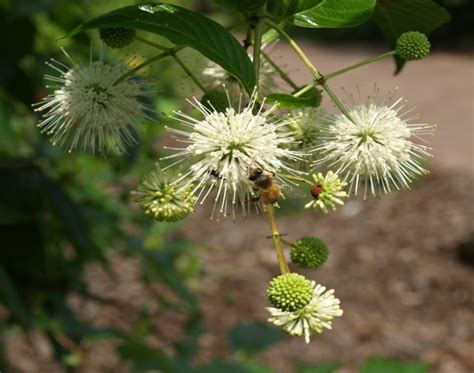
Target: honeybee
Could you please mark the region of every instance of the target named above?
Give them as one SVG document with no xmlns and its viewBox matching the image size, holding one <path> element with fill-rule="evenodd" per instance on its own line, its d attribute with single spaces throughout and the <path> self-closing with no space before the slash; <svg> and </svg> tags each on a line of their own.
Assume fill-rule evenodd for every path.
<svg viewBox="0 0 474 373">
<path fill-rule="evenodd" d="M 265 204 L 273 204 L 277 202 L 280 196 L 281 192 L 280 186 L 276 183 L 274 178 L 275 174 L 271 172 L 266 171 L 262 168 L 258 167 L 250 170 L 249 174 L 248 179 L 253 182 L 253 186 L 260 194 L 250 200 L 253 202 L 257 202 L 261 198 Z"/>
</svg>

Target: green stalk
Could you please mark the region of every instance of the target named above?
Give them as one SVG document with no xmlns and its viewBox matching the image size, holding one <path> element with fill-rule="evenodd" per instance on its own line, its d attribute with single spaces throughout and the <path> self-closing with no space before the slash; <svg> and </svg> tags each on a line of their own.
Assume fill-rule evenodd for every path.
<svg viewBox="0 0 474 373">
<path fill-rule="evenodd" d="M 313 76 L 315 80 L 319 80 L 322 76 L 306 55 L 301 49 L 298 45 L 294 39 L 292 39 L 290 35 L 285 32 L 283 28 L 281 28 L 278 24 L 267 18 L 266 17 L 265 21 L 268 25 L 275 29 L 290 45 L 294 51 L 299 57 L 306 66 Z"/>
<path fill-rule="evenodd" d="M 337 70 L 331 73 L 327 74 L 324 75 L 324 79 L 327 80 L 339 75 L 366 65 L 386 58 L 392 56 L 396 55 L 396 51 L 390 51 L 378 56 L 372 57 L 355 64 L 351 65 L 339 70 Z"/>
<path fill-rule="evenodd" d="M 165 51 L 166 51 L 172 48 L 169 48 L 165 47 L 156 43 L 141 37 L 137 36 L 135 36 L 135 40 L 136 40 L 143 43 L 158 49 Z"/>
<path fill-rule="evenodd" d="M 273 205 L 269 204 L 265 204 L 264 209 L 266 213 L 269 220 L 272 232 L 272 237 L 276 253 L 280 268 L 281 274 L 289 273 L 290 271 L 284 255 L 284 252 L 281 243 L 281 237 L 278 230 L 275 219 L 274 213 L 274 209 Z"/>
<path fill-rule="evenodd" d="M 207 89 L 206 88 L 195 75 L 195 74 L 190 71 L 189 69 L 179 57 L 173 52 L 171 52 L 171 55 L 180 66 L 193 81 L 202 91 L 204 94 L 208 93 Z"/>
<path fill-rule="evenodd" d="M 290 77 L 272 60 L 268 54 L 266 54 L 262 49 L 261 53 L 264 58 L 280 76 L 286 83 L 294 89 L 298 89 L 298 85 L 292 81 Z"/>
<path fill-rule="evenodd" d="M 298 97 L 302 95 L 313 88 L 318 84 L 317 82 L 313 81 L 312 83 L 308 84 L 293 94 L 294 97 Z"/>
<path fill-rule="evenodd" d="M 255 71 L 256 79 L 256 93 L 258 99 L 259 88 L 259 85 L 260 61 L 261 45 L 263 33 L 263 29 L 264 25 L 263 22 L 259 21 L 256 25 L 255 28 L 253 48 L 253 62 Z"/>
<path fill-rule="evenodd" d="M 133 68 L 126 73 L 119 77 L 114 84 L 115 85 L 121 82 L 129 77 L 133 75 L 138 71 L 151 64 L 154 62 L 171 55 L 170 51 L 166 51 L 154 56 Z"/>
</svg>

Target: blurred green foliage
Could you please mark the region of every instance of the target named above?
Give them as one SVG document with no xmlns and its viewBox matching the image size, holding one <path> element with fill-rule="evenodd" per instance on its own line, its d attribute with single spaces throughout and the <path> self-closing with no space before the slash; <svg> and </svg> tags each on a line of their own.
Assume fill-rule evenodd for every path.
<svg viewBox="0 0 474 373">
<path fill-rule="evenodd" d="M 195 245 L 172 235 L 178 224 L 153 223 L 133 205 L 129 194 L 141 176 L 151 170 L 160 153 L 155 140 L 163 131 L 161 112 L 169 112 L 181 106 L 175 98 L 185 95 L 186 85 L 176 85 L 176 76 L 185 76 L 166 61 L 150 68 L 149 75 L 159 77 L 156 124 L 141 129 L 142 143 L 125 157 L 104 159 L 82 154 L 67 154 L 51 146 L 36 127 L 38 117 L 30 106 L 46 95 L 43 78 L 48 69 L 43 62 L 51 58 L 64 60 L 59 47 L 66 47 L 69 54 L 79 61 L 87 60 L 90 53 L 99 54 L 96 33 L 82 34 L 72 39 L 59 39 L 79 24 L 109 10 L 131 4 L 129 0 L 98 1 L 40 0 L 0 0 L 0 31 L 4 36 L 4 49 L 0 57 L 0 322 L 3 335 L 14 332 L 26 334 L 37 329 L 47 336 L 59 362 L 68 368 L 81 365 L 81 354 L 70 345 L 80 347 L 99 339 L 112 339 L 118 343 L 117 352 L 122 359 L 132 362 L 135 370 L 158 369 L 168 372 L 271 372 L 270 368 L 250 361 L 253 356 L 283 339 L 279 331 L 259 322 L 239 324 L 229 332 L 229 343 L 235 355 L 232 361 L 215 361 L 197 368 L 191 368 L 203 327 L 200 308 L 196 297 L 186 283 L 200 274 L 201 268 L 195 253 Z M 155 300 L 162 308 L 185 316 L 181 335 L 170 341 L 170 348 L 166 351 L 146 344 L 147 337 L 157 333 L 153 325 L 157 315 L 144 303 L 131 331 L 126 332 L 112 327 L 95 327 L 84 321 L 76 314 L 68 299 L 73 294 L 100 304 L 107 304 L 112 301 L 90 291 L 84 274 L 90 264 L 100 265 L 111 277 L 118 276 L 108 258 L 111 250 L 123 256 L 136 258 L 141 265 L 141 281 L 151 290 L 155 284 L 166 287 L 173 295 L 172 301 L 156 293 Z M 318 366 L 303 365 L 299 372 L 332 372 L 340 365 L 331 363 Z M 385 372 L 383 360 L 364 367 L 364 372 Z M 120 58 L 115 52 L 106 51 L 104 58 L 112 60 Z M 7 367 L 4 359 L 0 358 L 0 370 L 5 371 Z M 189 0 L 172 2 L 190 7 Z M 141 46 L 140 53 L 147 55 L 151 50 Z M 195 2 L 204 9 L 207 2 Z M 135 51 L 131 48 L 121 55 Z"/>
</svg>

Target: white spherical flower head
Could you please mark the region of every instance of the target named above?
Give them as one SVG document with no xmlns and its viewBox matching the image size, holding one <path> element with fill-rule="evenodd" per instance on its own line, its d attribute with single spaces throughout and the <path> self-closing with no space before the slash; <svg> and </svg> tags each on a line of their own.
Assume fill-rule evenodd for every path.
<svg viewBox="0 0 474 373">
<path fill-rule="evenodd" d="M 394 188 L 409 188 L 409 183 L 417 177 L 428 172 L 420 164 L 421 158 L 429 156 L 429 147 L 411 141 L 415 137 L 421 141 L 420 135 L 432 134 L 432 126 L 424 124 L 408 124 L 409 119 L 403 118 L 410 110 L 403 114 L 399 114 L 404 106 L 401 98 L 389 106 L 385 104 L 377 105 L 371 98 L 366 105 L 357 105 L 347 108 L 349 118 L 343 114 L 336 115 L 330 124 L 323 126 L 320 134 L 322 141 L 314 150 L 319 158 L 315 163 L 316 167 L 322 164 L 332 168 L 337 167 L 336 174 L 340 175 L 342 179 L 350 184 L 349 193 L 357 194 L 361 186 L 365 199 L 368 193 L 374 195 L 388 193 Z"/>
<path fill-rule="evenodd" d="M 46 79 L 56 83 L 54 92 L 46 97 L 42 102 L 38 103 L 36 111 L 45 112 L 42 119 L 38 125 L 42 130 L 52 137 L 53 144 L 64 146 L 70 151 L 77 149 L 91 152 L 104 154 L 108 153 L 117 155 L 125 153 L 128 148 L 137 142 L 137 133 L 133 126 L 142 119 L 150 119 L 148 114 L 153 108 L 142 102 L 140 98 L 151 95 L 147 89 L 149 83 L 133 78 L 128 67 L 124 63 L 110 64 L 106 63 L 101 60 L 91 61 L 86 67 L 75 63 L 64 50 L 73 67 L 69 67 L 55 60 L 47 64 L 59 73 L 59 76 L 46 75 Z"/>
<path fill-rule="evenodd" d="M 229 215 L 235 216 L 236 208 L 245 214 L 249 207 L 249 202 L 256 195 L 252 182 L 248 180 L 251 169 L 260 168 L 266 172 L 278 174 L 281 170 L 292 174 L 297 173 L 284 160 L 298 160 L 298 153 L 288 148 L 288 144 L 294 141 L 288 132 L 280 131 L 279 128 L 287 124 L 284 120 L 274 121 L 269 117 L 275 107 L 263 111 L 263 103 L 260 109 L 256 110 L 255 103 L 256 98 L 254 94 L 249 104 L 244 109 L 237 111 L 232 108 L 227 108 L 225 112 L 220 112 L 209 110 L 195 99 L 190 103 L 202 113 L 203 119 L 199 120 L 180 112 L 176 113 L 179 120 L 188 127 L 187 131 L 175 129 L 169 129 L 183 137 L 182 141 L 189 144 L 170 157 L 181 157 L 181 160 L 189 159 L 191 163 L 190 170 L 181 177 L 188 178 L 188 183 L 196 185 L 195 190 L 201 203 L 205 200 L 212 190 L 215 190 L 215 202 L 212 216 Z"/>
<path fill-rule="evenodd" d="M 272 307 L 266 308 L 272 316 L 267 320 L 277 326 L 281 326 L 283 330 L 292 335 L 297 336 L 301 336 L 305 338 L 306 343 L 310 343 L 310 336 L 321 333 L 326 329 L 332 329 L 332 321 L 334 317 L 342 316 L 343 311 L 340 307 L 340 300 L 334 296 L 334 290 L 330 290 L 326 291 L 326 287 L 320 285 L 316 285 L 313 280 L 314 289 L 312 299 L 308 305 L 296 311 L 291 312 Z"/>
</svg>

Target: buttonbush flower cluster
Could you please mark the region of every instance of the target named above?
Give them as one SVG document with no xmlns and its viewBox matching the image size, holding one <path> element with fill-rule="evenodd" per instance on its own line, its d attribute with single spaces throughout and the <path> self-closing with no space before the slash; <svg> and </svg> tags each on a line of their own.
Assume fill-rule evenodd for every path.
<svg viewBox="0 0 474 373">
<path fill-rule="evenodd" d="M 397 56 L 407 61 L 423 59 L 431 48 L 426 36 L 418 32 L 403 33 L 398 39 L 395 50 L 334 72 L 323 74 L 314 66 L 295 41 L 270 17 L 251 19 L 242 47 L 225 28 L 212 24 L 216 33 L 231 46 L 233 55 L 226 58 L 227 48 L 215 54 L 211 35 L 208 44 L 179 43 L 180 39 L 167 35 L 177 46 L 168 47 L 140 36 L 133 27 L 140 24 L 140 17 L 151 23 L 156 12 L 176 23 L 188 16 L 188 11 L 174 5 L 158 4 L 133 7 L 134 23 L 120 23 L 116 12 L 85 25 L 84 29 L 99 27 L 102 42 L 109 48 L 122 48 L 132 43 L 144 43 L 157 48 L 159 54 L 132 68 L 124 62 L 110 63 L 101 58 L 84 65 L 77 63 L 65 52 L 67 64 L 54 60 L 46 64 L 56 73 L 45 77 L 52 83 L 51 93 L 34 107 L 43 115 L 38 125 L 55 145 L 64 146 L 68 152 L 76 150 L 104 155 L 122 155 L 138 143 L 139 124 L 150 120 L 153 109 L 144 99 L 152 95 L 152 83 L 140 75 L 142 68 L 163 58 L 173 58 L 202 92 L 189 98 L 185 109 L 170 114 L 171 123 L 166 129 L 177 145 L 163 148 L 155 170 L 145 177 L 132 193 L 140 209 L 154 220 L 168 223 L 180 220 L 193 213 L 198 205 L 210 200 L 209 216 L 218 219 L 228 216 L 235 221 L 255 211 L 268 219 L 280 273 L 270 281 L 267 289 L 269 321 L 291 335 L 303 337 L 308 344 L 311 337 L 331 328 L 334 318 L 342 316 L 341 303 L 331 289 L 298 273 L 298 268 L 319 268 L 329 257 L 328 245 L 317 237 L 301 237 L 292 242 L 279 234 L 276 218 L 278 207 L 297 195 L 305 199 L 300 206 L 314 213 L 328 213 L 342 207 L 349 197 L 361 194 L 365 198 L 408 188 L 413 181 L 427 173 L 424 159 L 430 157 L 430 149 L 423 138 L 432 133 L 433 125 L 418 123 L 418 117 L 411 117 L 405 101 L 390 94 L 383 98 L 377 88 L 366 102 L 344 103 L 331 89 L 328 82 L 333 77 L 389 56 Z M 312 75 L 312 80 L 301 86 L 296 84 L 286 72 L 262 50 L 263 31 L 272 32 L 291 46 Z M 177 54 L 187 44 L 211 59 L 199 74 L 194 73 Z M 320 107 L 322 99 L 333 101 L 335 110 L 331 112 Z M 291 269 L 286 258 L 291 257 Z"/>
</svg>

